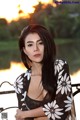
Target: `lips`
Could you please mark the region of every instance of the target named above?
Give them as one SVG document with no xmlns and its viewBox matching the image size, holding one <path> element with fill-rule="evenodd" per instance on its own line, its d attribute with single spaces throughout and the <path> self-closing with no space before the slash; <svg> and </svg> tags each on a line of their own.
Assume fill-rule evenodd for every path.
<svg viewBox="0 0 80 120">
<path fill-rule="evenodd" d="M 42 55 L 40 54 L 35 54 L 34 57 L 38 57 Z"/>
</svg>

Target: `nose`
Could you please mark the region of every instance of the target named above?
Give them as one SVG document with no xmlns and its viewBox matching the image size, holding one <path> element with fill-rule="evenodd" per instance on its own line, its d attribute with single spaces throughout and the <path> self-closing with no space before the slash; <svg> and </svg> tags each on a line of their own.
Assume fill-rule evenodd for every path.
<svg viewBox="0 0 80 120">
<path fill-rule="evenodd" d="M 38 45 L 36 43 L 34 46 L 34 51 L 37 51 L 38 49 Z"/>
</svg>

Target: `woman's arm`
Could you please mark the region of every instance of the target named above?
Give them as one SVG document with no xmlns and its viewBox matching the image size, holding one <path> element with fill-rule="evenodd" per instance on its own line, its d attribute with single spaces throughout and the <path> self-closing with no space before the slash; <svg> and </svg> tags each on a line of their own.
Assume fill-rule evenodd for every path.
<svg viewBox="0 0 80 120">
<path fill-rule="evenodd" d="M 31 110 L 25 111 L 21 111 L 19 108 L 17 111 L 16 116 L 15 114 L 16 119 L 20 119 L 32 117 L 36 118 L 37 117 L 45 117 L 44 110 L 43 112 L 43 107 L 41 107 Z"/>
</svg>

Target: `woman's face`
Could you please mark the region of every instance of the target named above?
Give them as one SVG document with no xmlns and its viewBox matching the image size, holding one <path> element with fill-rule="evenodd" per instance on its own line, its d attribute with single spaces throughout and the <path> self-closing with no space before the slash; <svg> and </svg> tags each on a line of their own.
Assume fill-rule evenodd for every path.
<svg viewBox="0 0 80 120">
<path fill-rule="evenodd" d="M 37 33 L 30 33 L 26 36 L 25 41 L 25 47 L 23 49 L 24 52 L 32 62 L 36 62 L 40 63 L 43 59 L 44 51 L 44 45 L 40 37 Z"/>
</svg>

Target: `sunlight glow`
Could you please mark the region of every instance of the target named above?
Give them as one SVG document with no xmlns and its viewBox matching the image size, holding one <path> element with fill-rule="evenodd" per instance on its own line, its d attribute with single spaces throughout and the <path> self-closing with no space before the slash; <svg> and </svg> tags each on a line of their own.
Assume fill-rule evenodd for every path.
<svg viewBox="0 0 80 120">
<path fill-rule="evenodd" d="M 13 84 L 14 82 L 15 79 L 16 81 L 17 76 L 24 72 L 25 70 L 26 72 L 26 69 L 22 63 L 12 62 L 10 64 L 10 68 L 8 68 L 10 69 L 0 70 L 0 83 L 3 81 L 7 81 Z M 14 72 L 15 70 L 15 74 Z M 6 77 L 7 75 L 7 79 Z M 5 74 L 5 75 L 4 76 L 4 74 Z"/>
<path fill-rule="evenodd" d="M 56 4 L 53 3 L 53 0 L 0 0 L 0 18 L 6 18 L 9 23 L 11 20 L 16 20 L 20 17 L 28 17 L 29 15 L 29 13 L 33 13 L 35 9 L 34 7 L 36 4 L 37 6 L 39 2 L 40 2 L 46 5 L 46 4 L 50 4 L 54 6 L 55 8 Z"/>
<path fill-rule="evenodd" d="M 38 4 L 37 0 L 5 0 L 7 1 L 3 0 L 0 0 L 0 18 L 5 18 L 9 21 L 17 19 L 19 16 L 19 11 L 22 10 L 23 11 L 22 16 L 25 15 L 23 16 L 27 16 L 29 12 L 30 13 L 33 13 L 35 9 L 34 10 L 33 6 Z"/>
<path fill-rule="evenodd" d="M 52 0 L 38 0 L 39 2 L 44 3 L 46 4 L 51 3 L 54 1 Z"/>
<path fill-rule="evenodd" d="M 18 11 L 17 7 L 18 3 L 18 0 L 0 0 L 0 18 L 6 18 L 8 20 L 15 19 L 18 15 Z"/>
<path fill-rule="evenodd" d="M 20 8 L 23 10 L 25 14 L 28 13 L 33 13 L 35 9 L 34 8 L 33 6 L 38 4 L 38 1 L 34 0 L 30 1 L 32 0 L 26 0 L 28 1 L 24 0 L 21 0 L 20 4 Z"/>
</svg>

